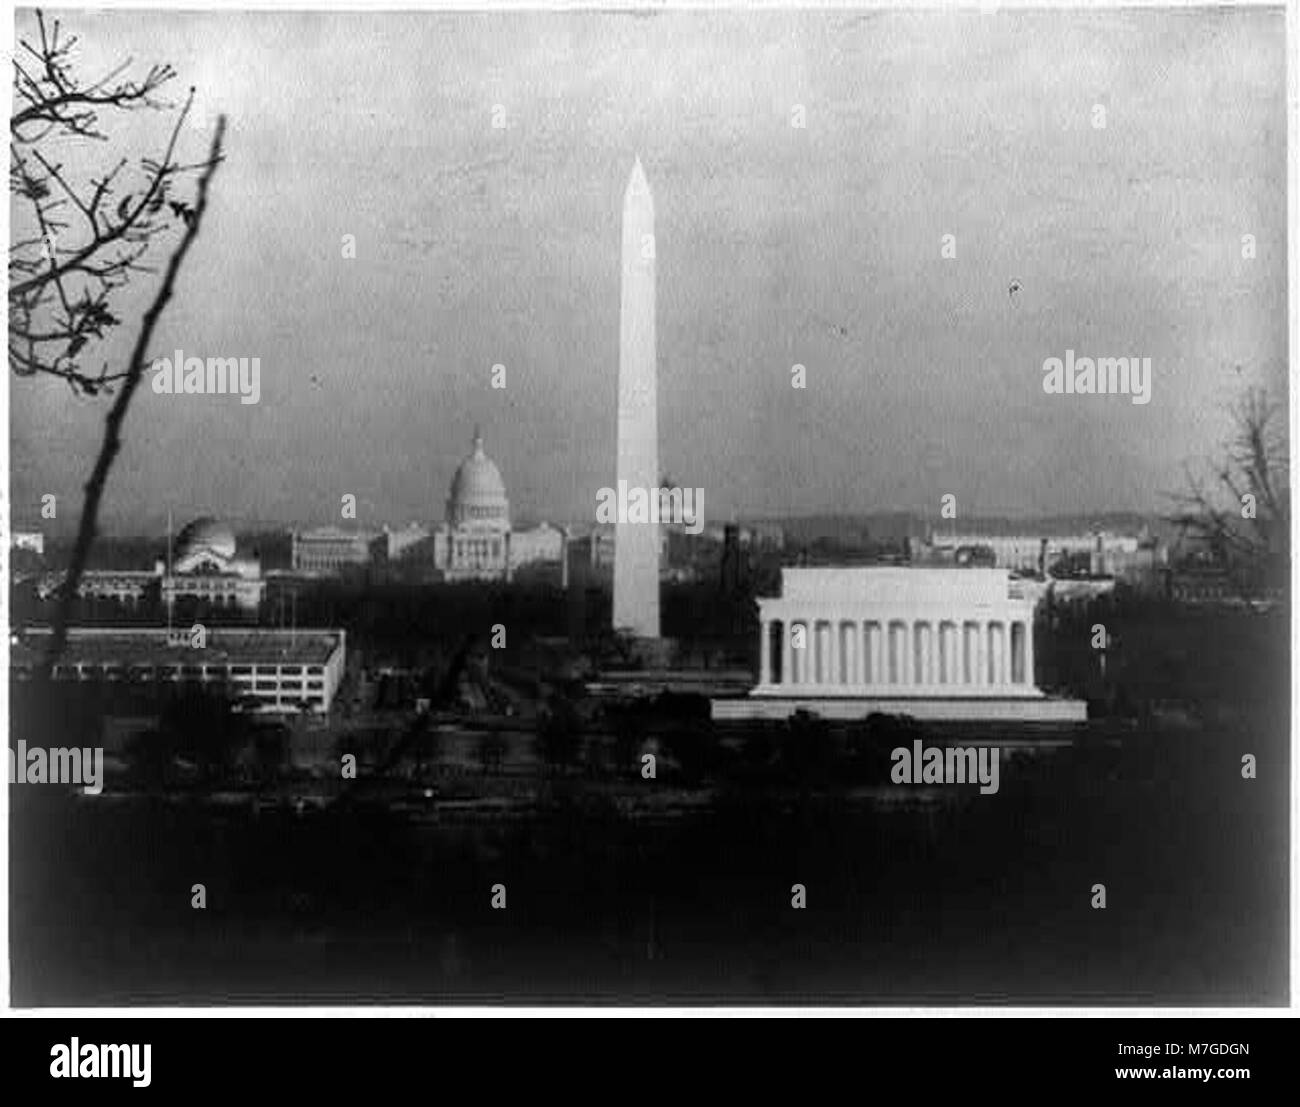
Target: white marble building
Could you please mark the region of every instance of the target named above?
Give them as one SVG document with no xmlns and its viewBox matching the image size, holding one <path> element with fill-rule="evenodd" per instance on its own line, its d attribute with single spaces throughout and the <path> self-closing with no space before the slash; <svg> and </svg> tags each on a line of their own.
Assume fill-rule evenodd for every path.
<svg viewBox="0 0 1300 1107">
<path fill-rule="evenodd" d="M 433 531 L 431 538 L 433 564 L 448 582 L 510 580 L 519 567 L 540 562 L 561 562 L 565 534 L 560 529 L 544 522 L 526 530 L 512 527 L 509 497 L 498 467 L 485 453 L 482 435 L 476 427 L 469 456 L 464 458 L 453 477 L 446 502 L 446 521 Z"/>
<path fill-rule="evenodd" d="M 167 573 L 165 563 L 159 562 L 155 568 L 161 579 L 161 594 L 164 605 L 171 606 L 178 600 L 195 600 L 218 607 L 234 608 L 255 613 L 263 599 L 266 583 L 262 576 L 260 560 L 255 554 L 242 556 L 237 553 L 236 537 L 228 524 L 205 516 L 190 523 L 178 535 L 171 571 Z"/>
<path fill-rule="evenodd" d="M 781 596 L 759 600 L 761 628 L 759 681 L 746 700 L 714 700 L 714 718 L 782 718 L 801 708 L 827 717 L 852 718 L 878 712 L 933 719 L 1051 721 L 1081 721 L 1087 716 L 1085 703 L 1048 698 L 1034 683 L 1034 600 L 1001 569 L 865 567 L 783 569 Z"/>
<path fill-rule="evenodd" d="M 164 605 L 171 607 L 179 600 L 191 600 L 215 607 L 255 613 L 265 595 L 266 584 L 257 554 L 239 556 L 235 534 L 227 523 L 203 516 L 187 524 L 176 539 L 170 571 L 167 560 L 157 559 L 153 570 L 86 570 L 80 579 L 78 595 L 85 599 L 110 600 L 134 607 L 156 593 Z M 65 571 L 46 574 L 37 586 L 37 596 L 43 600 L 53 597 L 64 583 Z"/>
</svg>

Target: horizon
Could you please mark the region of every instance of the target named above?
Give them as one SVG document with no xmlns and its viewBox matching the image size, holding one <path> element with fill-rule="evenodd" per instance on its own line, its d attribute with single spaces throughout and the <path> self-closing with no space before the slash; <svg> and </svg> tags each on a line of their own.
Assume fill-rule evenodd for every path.
<svg viewBox="0 0 1300 1107">
<path fill-rule="evenodd" d="M 1174 525 L 1169 517 L 1161 513 L 1145 513 L 1136 511 L 1058 512 L 1016 517 L 996 514 L 967 516 L 962 519 L 935 522 L 916 512 L 889 508 L 852 513 L 816 512 L 805 514 L 746 516 L 714 522 L 705 517 L 705 531 L 731 523 L 741 526 L 782 525 L 788 527 L 817 522 L 845 524 L 898 520 L 929 526 L 935 534 L 987 532 L 987 537 L 1013 537 L 1012 526 L 1027 525 L 1034 536 L 1049 533 L 1043 527 L 1059 524 L 1049 537 L 1089 532 L 1097 528 L 1150 526 L 1153 530 Z M 208 518 L 228 524 L 237 536 L 283 535 L 333 527 L 342 531 L 383 533 L 385 527 L 394 531 L 415 524 L 433 529 L 444 524 L 442 519 L 381 520 L 373 526 L 337 522 L 285 521 L 218 516 L 200 511 L 173 518 L 173 535 L 177 535 L 186 524 Z M 46 528 L 40 520 L 24 523 L 11 520 L 11 532 L 40 532 L 48 542 L 70 542 L 76 536 L 75 519 L 62 528 Z M 100 530 L 97 538 L 112 540 L 167 540 L 167 525 L 164 518 L 158 528 L 135 530 Z M 584 520 L 512 518 L 513 527 L 547 524 L 558 527 L 578 526 L 610 530 L 615 526 Z M 989 531 L 990 527 L 1006 527 L 1000 531 Z"/>
</svg>

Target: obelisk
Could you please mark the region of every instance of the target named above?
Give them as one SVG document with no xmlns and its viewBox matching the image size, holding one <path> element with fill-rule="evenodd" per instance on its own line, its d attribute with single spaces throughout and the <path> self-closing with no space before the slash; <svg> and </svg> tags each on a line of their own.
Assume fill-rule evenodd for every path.
<svg viewBox="0 0 1300 1107">
<path fill-rule="evenodd" d="M 625 191 L 623 214 L 622 274 L 618 392 L 617 463 L 618 491 L 644 489 L 647 496 L 659 485 L 657 435 L 654 205 L 650 189 L 638 156 Z M 627 631 L 637 638 L 658 639 L 660 635 L 659 577 L 659 525 L 647 522 L 628 522 L 621 515 L 616 525 L 613 612 L 613 629 Z"/>
</svg>

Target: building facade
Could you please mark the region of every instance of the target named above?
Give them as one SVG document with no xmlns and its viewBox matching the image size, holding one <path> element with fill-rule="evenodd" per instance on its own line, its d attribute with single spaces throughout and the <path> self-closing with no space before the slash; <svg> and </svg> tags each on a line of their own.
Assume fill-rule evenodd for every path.
<svg viewBox="0 0 1300 1107">
<path fill-rule="evenodd" d="M 561 564 L 566 534 L 546 521 L 526 530 L 513 528 L 507 491 L 498 467 L 485 453 L 482 434 L 476 428 L 469 453 L 454 473 L 445 503 L 445 521 L 419 538 L 411 527 L 402 533 L 414 539 L 401 542 L 397 557 L 402 561 L 424 563 L 445 581 L 456 583 L 476 581 L 510 581 L 516 569 L 540 563 Z"/>
<path fill-rule="evenodd" d="M 201 518 L 187 525 L 178 536 L 170 572 L 162 562 L 157 567 L 161 580 L 161 594 L 165 606 L 171 607 L 181 600 L 191 600 L 208 606 L 237 609 L 249 613 L 256 612 L 264 596 L 266 584 L 262 577 L 260 558 L 255 554 L 240 556 L 233 530 L 226 523 L 210 518 Z"/>
<path fill-rule="evenodd" d="M 404 527 L 394 529 L 384 526 L 383 531 L 385 537 L 387 558 L 391 562 L 397 561 L 429 538 L 430 534 L 429 530 L 419 523 L 413 522 Z"/>
<path fill-rule="evenodd" d="M 760 670 L 757 684 L 745 701 L 714 700 L 714 718 L 783 718 L 800 709 L 835 718 L 863 717 L 873 712 L 909 714 L 922 718 L 974 720 L 1082 721 L 1087 707 L 1079 701 L 1049 700 L 1034 682 L 1034 600 L 1002 569 L 862 567 L 782 569 L 782 596 L 760 600 Z"/>
<path fill-rule="evenodd" d="M 1137 536 L 1099 532 L 1092 534 L 1064 535 L 1020 535 L 936 534 L 920 546 L 921 560 L 927 555 L 936 559 L 955 560 L 964 552 L 989 551 L 993 567 L 1027 571 L 1047 571 L 1055 561 L 1065 557 L 1088 557 L 1090 572 L 1099 575 L 1113 571 L 1113 565 L 1124 559 L 1138 554 L 1140 541 Z"/>
<path fill-rule="evenodd" d="M 177 537 L 172 557 L 156 560 L 153 569 L 88 569 L 82 574 L 77 591 L 82 599 L 114 601 L 131 607 L 160 599 L 169 608 L 179 601 L 191 600 L 209 607 L 233 609 L 255 614 L 264 596 L 266 586 L 257 554 L 239 555 L 234 532 L 226 523 L 204 516 L 188 524 Z M 37 596 L 43 600 L 53 597 L 62 587 L 67 573 L 60 571 L 44 574 L 37 586 Z"/>
<path fill-rule="evenodd" d="M 206 627 L 203 648 L 195 648 L 189 627 L 170 632 L 164 628 L 70 627 L 67 646 L 53 674 L 56 680 L 111 683 L 193 685 L 225 693 L 233 701 L 255 711 L 284 713 L 301 712 L 328 713 L 344 674 L 346 663 L 346 633 L 342 630 L 277 630 Z M 11 671 L 17 680 L 29 679 L 47 641 L 50 630 L 39 628 L 23 632 L 11 649 Z"/>
<path fill-rule="evenodd" d="M 361 570 L 383 561 L 387 557 L 388 541 L 386 534 L 360 530 L 327 526 L 300 532 L 294 531 L 291 536 L 291 564 L 294 572 L 317 575 L 337 575 L 350 570 Z"/>
<path fill-rule="evenodd" d="M 162 574 L 156 570 L 84 570 L 78 589 L 78 595 L 83 599 L 112 601 L 134 608 L 152 597 L 156 601 Z M 66 579 L 66 572 L 60 570 L 42 575 L 36 586 L 37 597 L 43 601 L 51 599 L 59 593 Z"/>
</svg>

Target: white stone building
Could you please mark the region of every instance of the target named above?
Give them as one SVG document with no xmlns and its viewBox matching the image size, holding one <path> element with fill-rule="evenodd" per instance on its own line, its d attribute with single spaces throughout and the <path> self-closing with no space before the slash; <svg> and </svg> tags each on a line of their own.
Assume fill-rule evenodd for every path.
<svg viewBox="0 0 1300 1107">
<path fill-rule="evenodd" d="M 859 568 L 783 568 L 781 597 L 760 599 L 760 679 L 746 700 L 714 700 L 713 716 L 722 719 L 783 718 L 801 709 L 832 718 L 856 718 L 877 712 L 933 719 L 1029 721 L 1081 721 L 1087 717 L 1085 703 L 1048 698 L 1034 683 L 1033 601 L 1003 569 L 863 567 Z"/>
<path fill-rule="evenodd" d="M 433 566 L 450 582 L 510 580 L 519 567 L 540 562 L 561 562 L 566 535 L 559 528 L 543 522 L 529 529 L 514 529 L 511 523 L 510 504 L 498 466 L 485 454 L 482 435 L 476 428 L 470 452 L 459 465 L 451 482 L 445 508 L 445 521 L 431 533 L 431 555 Z"/>
<path fill-rule="evenodd" d="M 77 594 L 84 599 L 113 600 L 133 607 L 153 597 L 172 607 L 178 600 L 194 600 L 212 606 L 255 612 L 261 603 L 266 585 L 257 555 L 239 556 L 234 532 L 226 523 L 204 516 L 183 527 L 175 542 L 170 571 L 166 559 L 157 559 L 153 569 L 91 569 L 83 572 Z M 67 574 L 61 570 L 44 575 L 36 590 L 42 600 L 51 598 L 62 586 Z"/>
<path fill-rule="evenodd" d="M 417 522 L 412 522 L 404 527 L 391 530 L 387 525 L 383 529 L 387 550 L 388 561 L 398 561 L 410 551 L 429 538 L 430 532 L 427 528 Z"/>
<path fill-rule="evenodd" d="M 260 559 L 255 555 L 239 556 L 234 531 L 224 522 L 204 517 L 189 523 L 177 537 L 170 574 L 161 561 L 156 568 L 161 578 L 161 593 L 164 604 L 171 607 L 177 600 L 189 599 L 219 607 L 235 608 L 249 612 L 257 611 L 267 586 L 262 577 Z"/>
<path fill-rule="evenodd" d="M 332 526 L 324 526 L 305 531 L 294 531 L 291 535 L 291 562 L 293 570 L 299 573 L 321 575 L 335 575 L 351 569 L 365 569 L 386 556 L 388 544 L 386 535 L 362 529 L 351 529 Z"/>
</svg>

